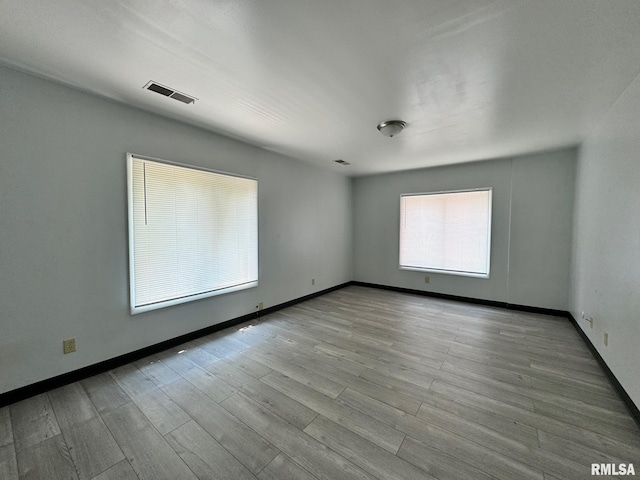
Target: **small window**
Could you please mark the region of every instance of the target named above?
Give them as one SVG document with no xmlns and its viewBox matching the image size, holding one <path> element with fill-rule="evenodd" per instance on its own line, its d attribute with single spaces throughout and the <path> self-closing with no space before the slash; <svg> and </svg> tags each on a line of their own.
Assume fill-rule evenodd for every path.
<svg viewBox="0 0 640 480">
<path fill-rule="evenodd" d="M 150 159 L 128 154 L 128 188 L 131 314 L 256 286 L 258 282 L 257 180 Z"/>
<path fill-rule="evenodd" d="M 415 270 L 488 278 L 490 269 L 490 253 L 492 189 L 483 189 L 417 194 L 401 195 L 400 254 L 400 269 Z"/>
</svg>

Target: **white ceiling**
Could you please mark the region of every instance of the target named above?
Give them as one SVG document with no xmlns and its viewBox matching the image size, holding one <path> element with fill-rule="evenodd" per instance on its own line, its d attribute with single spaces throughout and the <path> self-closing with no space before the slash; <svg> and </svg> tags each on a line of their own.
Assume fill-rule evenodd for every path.
<svg viewBox="0 0 640 480">
<path fill-rule="evenodd" d="M 0 0 L 0 62 L 178 120 L 180 120 L 349 175 L 357 175 L 486 159 L 578 144 L 640 71 L 640 0 L 123 0 Z M 141 88 L 151 79 L 200 99 L 193 105 L 186 105 Z M 409 123 L 405 131 L 395 138 L 384 137 L 375 129 L 378 122 L 397 118 Z M 351 166 L 333 164 L 334 159 L 345 159 Z"/>
</svg>

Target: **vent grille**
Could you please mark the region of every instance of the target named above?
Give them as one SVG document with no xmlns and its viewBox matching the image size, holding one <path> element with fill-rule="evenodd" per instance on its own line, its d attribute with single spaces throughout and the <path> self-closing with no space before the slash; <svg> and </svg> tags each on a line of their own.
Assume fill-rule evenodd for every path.
<svg viewBox="0 0 640 480">
<path fill-rule="evenodd" d="M 186 104 L 192 104 L 195 102 L 196 98 L 177 91 L 153 81 L 149 81 L 143 88 L 160 94 L 167 97 L 171 98 Z"/>
<path fill-rule="evenodd" d="M 182 102 L 188 104 L 190 104 L 194 102 L 193 98 L 183 94 L 176 92 L 174 92 L 170 97 L 174 99 Z"/>
<path fill-rule="evenodd" d="M 341 159 L 337 159 L 339 160 L 334 160 L 334 162 L 340 164 L 344 166 L 346 166 L 350 165 L 350 163 L 345 161 Z"/>
<path fill-rule="evenodd" d="M 174 91 L 164 87 L 155 83 L 151 83 L 147 88 L 147 89 L 155 92 L 165 96 L 170 96 Z"/>
</svg>

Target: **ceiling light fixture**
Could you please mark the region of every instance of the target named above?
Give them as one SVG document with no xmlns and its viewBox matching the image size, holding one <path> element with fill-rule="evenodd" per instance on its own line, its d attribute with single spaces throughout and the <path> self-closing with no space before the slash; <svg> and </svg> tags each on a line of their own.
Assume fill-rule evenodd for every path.
<svg viewBox="0 0 640 480">
<path fill-rule="evenodd" d="M 406 122 L 399 120 L 391 120 L 380 123 L 376 128 L 384 135 L 388 137 L 393 137 L 401 132 L 407 126 Z"/>
</svg>

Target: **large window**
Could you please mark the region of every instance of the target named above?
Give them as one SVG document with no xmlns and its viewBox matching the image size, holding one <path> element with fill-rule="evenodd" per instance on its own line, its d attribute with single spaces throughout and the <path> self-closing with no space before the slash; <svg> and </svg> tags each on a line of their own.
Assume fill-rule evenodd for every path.
<svg viewBox="0 0 640 480">
<path fill-rule="evenodd" d="M 128 177 L 131 314 L 256 286 L 258 281 L 257 184 L 256 180 L 171 163 L 128 154 Z"/>
<path fill-rule="evenodd" d="M 490 243 L 492 192 L 490 188 L 486 189 L 401 195 L 400 256 L 400 269 L 417 270 L 488 278 L 490 267 Z"/>
</svg>

